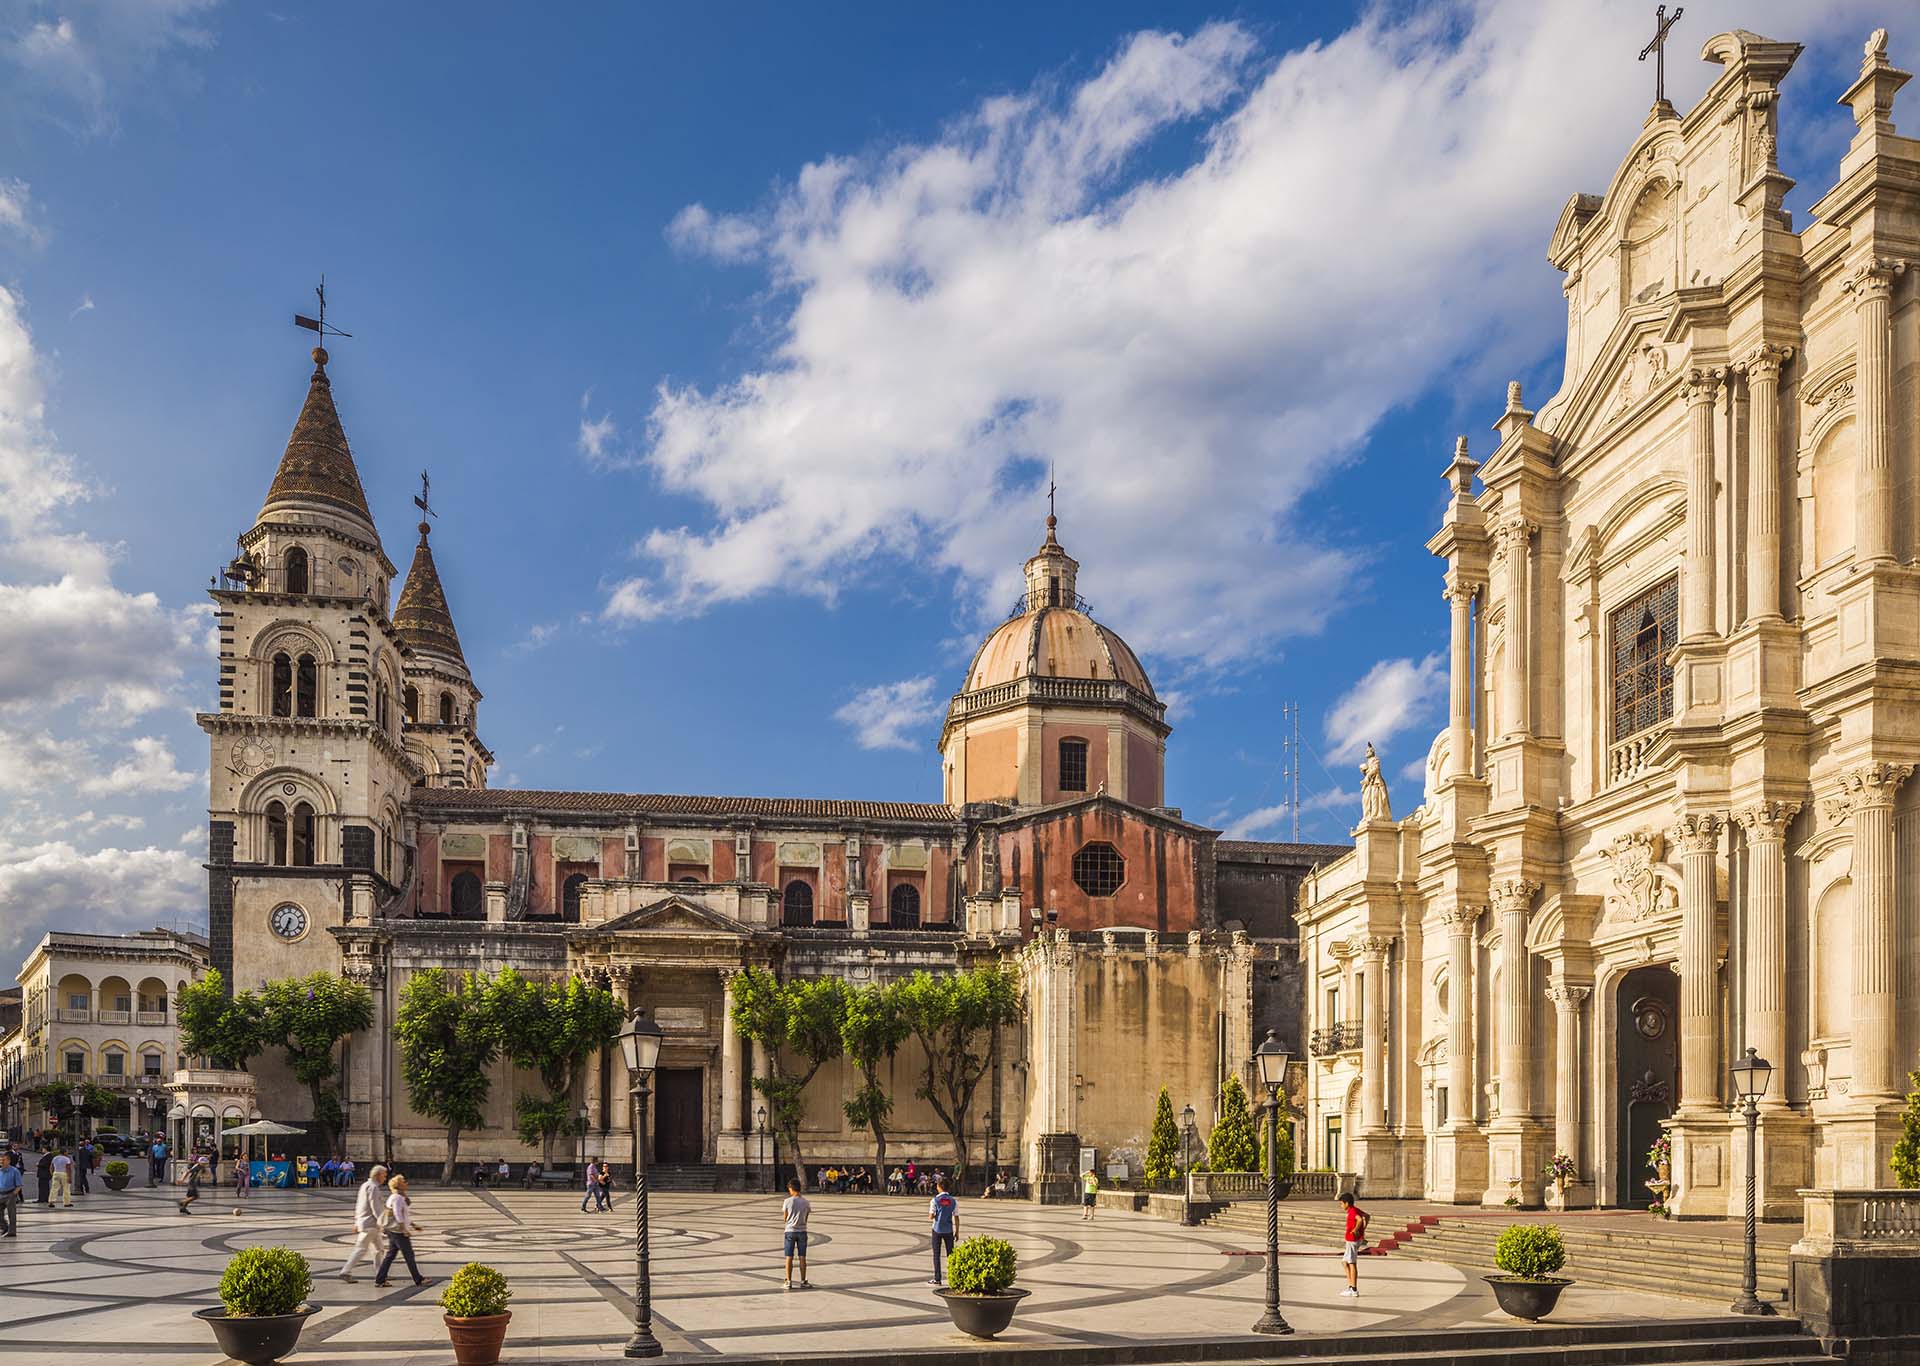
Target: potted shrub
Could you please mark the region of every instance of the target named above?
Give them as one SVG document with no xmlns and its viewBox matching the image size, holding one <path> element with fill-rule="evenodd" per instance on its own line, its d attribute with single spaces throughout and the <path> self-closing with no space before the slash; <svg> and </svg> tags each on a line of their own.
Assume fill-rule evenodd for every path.
<svg viewBox="0 0 1920 1366">
<path fill-rule="evenodd" d="M 195 1311 L 195 1316 L 209 1323 L 220 1349 L 233 1359 L 255 1366 L 266 1366 L 293 1352 L 305 1321 L 321 1307 L 306 1300 L 311 1288 L 311 1272 L 305 1257 L 285 1247 L 255 1247 L 241 1250 L 230 1259 L 218 1287 L 222 1306 Z"/>
<path fill-rule="evenodd" d="M 130 1182 L 130 1170 L 127 1161 L 116 1159 L 107 1162 L 104 1166 L 104 1180 L 108 1188 L 117 1191 L 124 1190 Z"/>
<path fill-rule="evenodd" d="M 1558 1229 L 1552 1225 L 1512 1224 L 1498 1238 L 1494 1260 L 1503 1275 L 1486 1276 L 1501 1310 L 1522 1320 L 1537 1321 L 1551 1312 L 1561 1293 L 1573 1281 L 1555 1275 L 1565 1264 L 1565 1250 Z"/>
<path fill-rule="evenodd" d="M 467 1264 L 454 1274 L 442 1294 L 441 1305 L 458 1366 L 491 1366 L 498 1362 L 511 1314 L 506 1307 L 512 1295 L 506 1276 L 492 1267 L 476 1262 Z"/>
<path fill-rule="evenodd" d="M 983 1234 L 960 1241 L 946 1262 L 948 1286 L 935 1292 L 944 1300 L 955 1328 L 978 1338 L 991 1338 L 1008 1328 L 1018 1303 L 1031 1292 L 1013 1287 L 1017 1268 L 1017 1254 L 1007 1242 Z"/>
</svg>

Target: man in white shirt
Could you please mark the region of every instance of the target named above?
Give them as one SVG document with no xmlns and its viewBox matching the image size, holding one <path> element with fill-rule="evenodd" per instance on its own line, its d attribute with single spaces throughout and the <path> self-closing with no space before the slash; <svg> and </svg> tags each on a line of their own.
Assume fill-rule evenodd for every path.
<svg viewBox="0 0 1920 1366">
<path fill-rule="evenodd" d="M 57 1150 L 52 1160 L 52 1191 L 50 1206 L 59 1205 L 64 1208 L 72 1208 L 72 1181 L 73 1159 L 63 1147 Z"/>
<path fill-rule="evenodd" d="M 385 1249 L 384 1229 L 386 1222 L 388 1169 L 383 1165 L 376 1165 L 370 1170 L 368 1179 L 360 1186 L 356 1199 L 354 1214 L 355 1243 L 340 1273 L 340 1278 L 347 1283 L 357 1283 L 351 1273 L 363 1256 L 370 1256 L 377 1262 Z"/>
</svg>

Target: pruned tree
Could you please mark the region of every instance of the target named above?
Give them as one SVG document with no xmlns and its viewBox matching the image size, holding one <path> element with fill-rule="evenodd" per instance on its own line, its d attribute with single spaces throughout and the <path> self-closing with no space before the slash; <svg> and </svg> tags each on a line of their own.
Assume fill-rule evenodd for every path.
<svg viewBox="0 0 1920 1366">
<path fill-rule="evenodd" d="M 573 1089 L 589 1055 L 613 1041 L 625 1018 L 625 1009 L 610 988 L 575 977 L 562 981 L 533 981 L 508 968 L 497 976 L 492 987 L 503 1049 L 516 1065 L 538 1073 L 546 1094 L 520 1093 L 515 1100 L 516 1129 L 523 1142 L 541 1144 L 544 1166 L 553 1166 L 556 1139 L 573 1128 Z"/>
<path fill-rule="evenodd" d="M 1896 1142 L 1891 1155 L 1891 1169 L 1898 1186 L 1905 1188 L 1920 1187 L 1920 1069 L 1909 1073 L 1909 1091 L 1901 1121 L 1903 1134 Z"/>
<path fill-rule="evenodd" d="M 875 1173 L 885 1174 L 887 1125 L 894 1105 L 878 1074 L 883 1063 L 890 1062 L 911 1031 L 900 1009 L 898 984 L 875 982 L 847 993 L 841 1025 L 842 1048 L 861 1074 L 862 1084 L 842 1106 L 849 1125 L 870 1130 L 875 1140 Z"/>
<path fill-rule="evenodd" d="M 928 1101 L 953 1138 L 956 1182 L 965 1183 L 970 1159 L 965 1127 L 977 1086 L 990 1068 L 995 1031 L 1019 1019 L 1019 986 L 1013 974 L 1000 966 L 982 966 L 958 974 L 937 976 L 921 971 L 898 986 L 901 1013 L 924 1051 L 924 1071 L 916 1093 Z"/>
<path fill-rule="evenodd" d="M 753 1078 L 753 1086 L 767 1101 L 770 1124 L 786 1142 L 803 1189 L 806 1183 L 806 1168 L 799 1137 L 804 1090 L 824 1064 L 841 1053 L 841 1022 L 850 988 L 838 978 L 803 978 L 781 983 L 771 972 L 748 967 L 734 981 L 733 1023 L 741 1034 L 765 1048 L 771 1076 Z"/>
<path fill-rule="evenodd" d="M 452 1183 L 461 1131 L 481 1126 L 491 1086 L 490 1068 L 500 1052 L 500 1034 L 491 982 L 475 973 L 457 978 L 440 969 L 427 969 L 416 974 L 403 986 L 394 1028 L 409 1105 L 417 1112 L 446 1126 L 447 1146 L 442 1175 L 444 1184 Z"/>
<path fill-rule="evenodd" d="M 1208 1139 L 1207 1158 L 1209 1170 L 1221 1172 L 1250 1172 L 1258 1170 L 1259 1153 L 1246 1092 L 1237 1074 L 1229 1073 L 1220 1091 L 1216 1121 Z"/>
<path fill-rule="evenodd" d="M 24 1092 L 26 1097 L 43 1105 L 54 1118 L 55 1127 L 67 1142 L 76 1142 L 81 1138 L 79 1119 L 115 1113 L 121 1106 L 120 1098 L 111 1091 L 94 1083 L 54 1080 Z"/>
<path fill-rule="evenodd" d="M 313 1118 L 320 1131 L 323 1152 L 334 1152 L 345 1119 L 338 1078 L 338 1044 L 349 1035 L 372 1028 L 374 1017 L 371 992 L 367 986 L 321 970 L 302 978 L 278 979 L 267 983 L 260 993 L 264 1040 L 283 1048 L 294 1078 L 309 1088 Z"/>
<path fill-rule="evenodd" d="M 205 1057 L 216 1067 L 233 1070 L 244 1070 L 249 1060 L 267 1045 L 267 1031 L 264 1006 L 252 992 L 241 992 L 229 997 L 221 971 L 211 968 L 202 980 L 182 984 L 175 994 L 176 1013 L 184 1052 Z"/>
<path fill-rule="evenodd" d="M 1144 1174 L 1148 1181 L 1173 1181 L 1180 1175 L 1180 1136 L 1168 1090 L 1163 1086 L 1159 1091 L 1149 1142 Z"/>
</svg>

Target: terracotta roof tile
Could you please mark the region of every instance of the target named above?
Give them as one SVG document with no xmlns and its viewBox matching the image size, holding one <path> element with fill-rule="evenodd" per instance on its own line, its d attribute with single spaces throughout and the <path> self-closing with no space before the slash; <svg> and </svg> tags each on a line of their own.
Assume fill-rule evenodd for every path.
<svg viewBox="0 0 1920 1366">
<path fill-rule="evenodd" d="M 1243 858 L 1264 855 L 1281 855 L 1311 860 L 1316 864 L 1351 852 L 1352 846 L 1320 843 L 1301 843 L 1220 839 L 1215 842 L 1216 858 L 1229 861 L 1237 857 Z"/>
<path fill-rule="evenodd" d="M 958 819 L 955 810 L 945 804 L 825 799 L 582 792 L 512 789 L 428 789 L 415 790 L 411 799 L 415 807 L 491 811 L 542 810 L 614 815 L 754 816 L 772 818 L 836 818 L 948 823 Z"/>
<path fill-rule="evenodd" d="M 332 398 L 322 347 L 314 349 L 315 368 L 307 397 L 292 432 L 263 507 L 263 513 L 280 501 L 320 502 L 356 515 L 371 524 L 372 520 L 358 474 Z"/>
</svg>

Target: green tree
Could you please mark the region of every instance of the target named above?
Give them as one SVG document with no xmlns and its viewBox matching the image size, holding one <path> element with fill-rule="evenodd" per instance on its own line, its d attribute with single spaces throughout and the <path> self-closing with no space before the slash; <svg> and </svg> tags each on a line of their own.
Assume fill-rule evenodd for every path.
<svg viewBox="0 0 1920 1366">
<path fill-rule="evenodd" d="M 461 1130 L 480 1127 L 491 1086 L 490 1068 L 500 1051 L 500 1034 L 490 982 L 475 973 L 457 978 L 438 968 L 416 973 L 402 988 L 393 1034 L 399 1045 L 402 1075 L 412 1109 L 446 1126 L 447 1146 L 442 1183 L 451 1184 Z"/>
<path fill-rule="evenodd" d="M 339 1043 L 352 1034 L 371 1029 L 374 1018 L 371 992 L 366 986 L 323 971 L 300 978 L 277 979 L 266 984 L 259 997 L 264 1016 L 264 1040 L 283 1048 L 295 1079 L 308 1087 L 314 1121 L 320 1130 L 323 1152 L 336 1150 L 345 1115 L 337 1085 Z"/>
<path fill-rule="evenodd" d="M 767 1101 L 770 1125 L 786 1140 L 798 1178 L 805 1189 L 806 1169 L 799 1138 L 804 1090 L 824 1064 L 842 1051 L 840 1027 L 850 989 L 839 978 L 804 978 L 781 982 L 769 971 L 747 968 L 734 981 L 733 1025 L 742 1034 L 765 1048 L 771 1076 L 754 1078 L 753 1086 Z"/>
<path fill-rule="evenodd" d="M 1154 1120 L 1151 1129 L 1144 1174 L 1148 1181 L 1172 1181 L 1180 1175 L 1180 1136 L 1168 1090 L 1163 1086 L 1159 1091 Z"/>
<path fill-rule="evenodd" d="M 1019 1019 L 1019 986 L 1012 973 L 998 966 L 981 966 L 959 974 L 936 977 L 922 970 L 898 986 L 901 1011 L 923 1051 L 924 1073 L 916 1094 L 926 1099 L 950 1132 L 954 1149 L 956 1182 L 965 1183 L 969 1162 L 966 1123 L 977 1087 L 990 1066 L 997 1029 Z"/>
<path fill-rule="evenodd" d="M 54 1125 L 66 1142 L 77 1142 L 82 1127 L 78 1120 L 114 1113 L 120 1106 L 119 1098 L 110 1090 L 89 1082 L 73 1082 L 54 1080 L 25 1092 L 27 1097 L 43 1105 L 54 1119 Z"/>
<path fill-rule="evenodd" d="M 492 986 L 503 1050 L 517 1065 L 539 1074 L 545 1095 L 522 1093 L 515 1098 L 516 1129 L 523 1142 L 541 1144 L 544 1165 L 553 1166 L 555 1141 L 574 1126 L 572 1097 L 576 1081 L 589 1055 L 613 1041 L 625 1019 L 625 1009 L 609 988 L 573 978 L 562 981 L 533 981 L 508 968 L 498 975 Z"/>
<path fill-rule="evenodd" d="M 1208 1137 L 1207 1158 L 1209 1169 L 1216 1171 L 1250 1172 L 1258 1170 L 1259 1153 L 1246 1092 L 1237 1074 L 1230 1073 L 1221 1089 L 1216 1122 Z"/>
<path fill-rule="evenodd" d="M 1284 1181 L 1292 1175 L 1295 1169 L 1295 1153 L 1291 1126 L 1283 1109 L 1278 1124 L 1278 1179 Z M 1258 1138 L 1258 1170 L 1264 1174 L 1267 1170 L 1266 1119 L 1264 1113 L 1255 1116 Z"/>
<path fill-rule="evenodd" d="M 263 1003 L 251 991 L 229 996 L 221 971 L 212 968 L 202 980 L 183 984 L 176 993 L 176 1011 L 184 1052 L 205 1057 L 216 1067 L 243 1071 L 250 1059 L 267 1045 Z"/>
<path fill-rule="evenodd" d="M 1896 1142 L 1891 1159 L 1891 1169 L 1898 1185 L 1905 1188 L 1920 1187 L 1920 1069 L 1909 1073 L 1909 1091 L 1905 1110 L 1902 1117 L 1902 1137 Z"/>
<path fill-rule="evenodd" d="M 842 1048 L 860 1071 L 863 1083 L 842 1106 L 849 1125 L 870 1130 L 875 1140 L 875 1175 L 884 1177 L 887 1127 L 894 1103 L 879 1079 L 880 1064 L 891 1061 L 910 1032 L 900 1009 L 897 985 L 872 983 L 848 993 L 841 1022 Z"/>
</svg>

